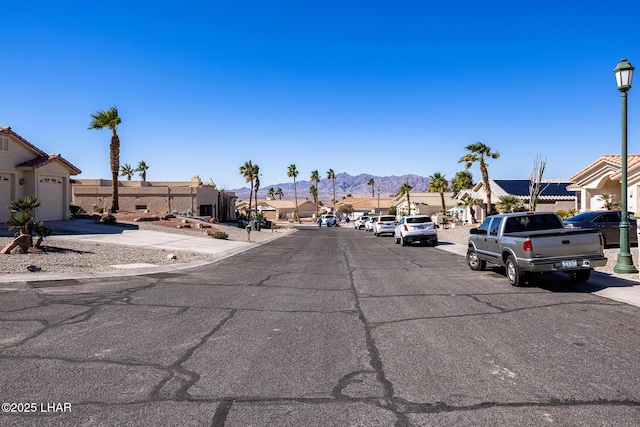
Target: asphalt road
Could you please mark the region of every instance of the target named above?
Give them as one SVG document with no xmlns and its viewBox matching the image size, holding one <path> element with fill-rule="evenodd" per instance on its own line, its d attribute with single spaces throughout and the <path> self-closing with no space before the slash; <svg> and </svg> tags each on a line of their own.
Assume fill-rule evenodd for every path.
<svg viewBox="0 0 640 427">
<path fill-rule="evenodd" d="M 59 425 L 250 426 L 319 426 L 560 425 L 637 426 L 640 422 L 640 368 L 639 359 L 640 308 L 572 290 L 563 276 L 549 282 L 538 280 L 523 288 L 511 288 L 499 270 L 472 272 L 460 256 L 430 247 L 395 245 L 391 237 L 380 237 L 350 228 L 328 229 L 307 228 L 246 252 L 197 269 L 129 277 L 21 283 L 0 291 L 0 400 L 4 402 L 1 426 Z"/>
</svg>

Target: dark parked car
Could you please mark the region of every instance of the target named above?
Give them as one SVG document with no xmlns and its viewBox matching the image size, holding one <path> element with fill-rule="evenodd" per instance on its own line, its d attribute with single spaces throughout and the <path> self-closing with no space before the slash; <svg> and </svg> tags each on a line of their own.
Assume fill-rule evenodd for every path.
<svg viewBox="0 0 640 427">
<path fill-rule="evenodd" d="M 621 211 L 596 211 L 592 212 L 585 212 L 564 220 L 565 228 L 583 228 L 598 229 L 603 235 L 605 246 L 609 247 L 614 246 L 619 246 L 620 242 L 620 235 L 619 226 L 621 219 Z M 629 214 L 629 241 L 633 244 L 637 244 L 637 225 L 636 220 L 633 214 Z"/>
</svg>

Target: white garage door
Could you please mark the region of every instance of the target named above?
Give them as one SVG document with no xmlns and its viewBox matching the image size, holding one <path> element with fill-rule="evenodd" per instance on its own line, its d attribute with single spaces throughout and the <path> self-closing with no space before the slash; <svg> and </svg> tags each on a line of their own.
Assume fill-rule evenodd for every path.
<svg viewBox="0 0 640 427">
<path fill-rule="evenodd" d="M 45 221 L 50 220 L 60 220 L 64 219 L 63 207 L 64 205 L 64 179 L 61 177 L 41 177 L 40 179 L 38 193 L 38 199 L 41 203 L 41 205 L 38 209 L 37 219 Z"/>
<path fill-rule="evenodd" d="M 7 209 L 11 202 L 12 176 L 8 174 L 0 174 L 0 223 L 4 224 L 6 220 L 10 217 L 10 213 Z"/>
</svg>

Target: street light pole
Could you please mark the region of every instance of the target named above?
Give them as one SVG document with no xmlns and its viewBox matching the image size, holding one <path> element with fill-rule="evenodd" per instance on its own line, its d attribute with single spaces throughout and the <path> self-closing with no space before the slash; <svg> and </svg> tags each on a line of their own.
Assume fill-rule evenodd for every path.
<svg viewBox="0 0 640 427">
<path fill-rule="evenodd" d="M 623 57 L 614 70 L 618 89 L 621 93 L 622 101 L 622 136 L 621 159 L 621 221 L 619 225 L 620 231 L 620 250 L 614 270 L 615 273 L 624 274 L 629 274 L 638 272 L 634 265 L 630 250 L 627 199 L 628 184 L 627 183 L 627 165 L 628 161 L 627 156 L 627 92 L 630 91 L 634 67 Z"/>
<path fill-rule="evenodd" d="M 378 212 L 379 216 L 381 214 L 380 211 L 380 190 L 378 187 L 377 191 L 378 195 Z"/>
</svg>

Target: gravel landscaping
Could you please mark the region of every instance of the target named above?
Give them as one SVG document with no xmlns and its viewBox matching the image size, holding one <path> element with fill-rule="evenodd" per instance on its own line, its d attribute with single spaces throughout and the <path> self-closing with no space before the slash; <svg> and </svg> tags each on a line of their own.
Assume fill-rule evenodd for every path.
<svg viewBox="0 0 640 427">
<path fill-rule="evenodd" d="M 122 265 L 144 263 L 158 266 L 187 263 L 200 260 L 206 260 L 211 255 L 201 253 L 184 251 L 169 251 L 113 244 L 95 243 L 58 239 L 54 234 L 44 240 L 42 251 L 31 248 L 28 254 L 0 255 L 0 275 L 29 273 L 28 266 L 35 266 L 39 271 L 32 274 L 45 273 L 68 273 L 108 271 L 118 269 L 113 265 Z M 205 230 L 192 228 L 178 228 L 173 224 L 165 223 L 159 226 L 157 222 L 130 222 L 137 225 L 139 229 L 174 233 L 202 237 L 206 237 Z M 234 225 L 220 224 L 215 224 L 215 228 L 228 234 L 228 240 L 247 242 L 247 231 Z M 281 236 L 293 231 L 285 228 L 273 230 L 252 231 L 251 236 L 251 242 L 259 242 Z M 7 237 L 0 237 L 0 249 L 13 239 Z M 174 254 L 176 259 L 167 258 L 169 254 Z"/>
</svg>

